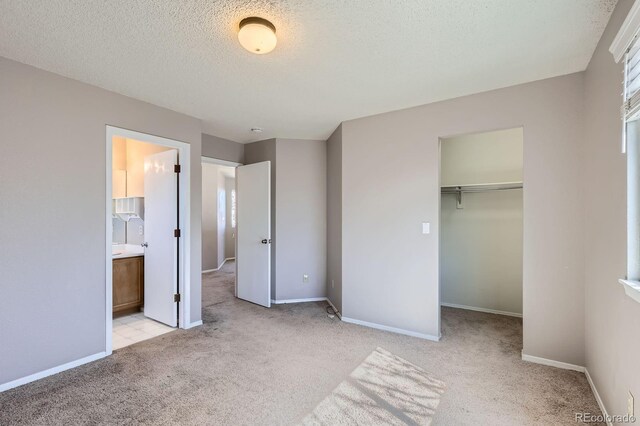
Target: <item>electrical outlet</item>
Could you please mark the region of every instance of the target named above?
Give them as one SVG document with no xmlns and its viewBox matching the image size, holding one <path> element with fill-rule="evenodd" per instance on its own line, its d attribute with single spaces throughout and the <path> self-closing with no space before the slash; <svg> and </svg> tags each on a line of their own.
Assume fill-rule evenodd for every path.
<svg viewBox="0 0 640 426">
<path fill-rule="evenodd" d="M 307 274 L 303 274 L 303 283 L 309 283 L 309 275 Z"/>
<path fill-rule="evenodd" d="M 144 230 L 142 225 L 139 226 L 139 231 L 138 231 L 140 236 L 142 236 L 144 234 Z"/>
<path fill-rule="evenodd" d="M 634 397 L 633 395 L 629 390 L 628 395 L 628 408 L 627 406 L 628 414 L 631 417 L 635 416 L 634 415 Z"/>
<path fill-rule="evenodd" d="M 331 284 L 332 289 L 335 288 L 335 281 L 333 280 L 332 279 Z"/>
</svg>

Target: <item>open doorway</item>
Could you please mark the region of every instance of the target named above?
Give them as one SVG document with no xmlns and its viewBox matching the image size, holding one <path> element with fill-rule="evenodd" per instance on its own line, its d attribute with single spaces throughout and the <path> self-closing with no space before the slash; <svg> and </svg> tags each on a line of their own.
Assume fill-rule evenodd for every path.
<svg viewBox="0 0 640 426">
<path fill-rule="evenodd" d="M 235 167 L 234 163 L 224 163 L 220 160 L 203 159 L 202 170 L 202 273 L 219 271 L 228 261 L 231 265 L 235 260 L 236 224 L 236 200 Z"/>
<path fill-rule="evenodd" d="M 231 297 L 235 297 L 267 308 L 271 306 L 271 260 L 273 248 L 271 230 L 271 162 L 266 161 L 245 165 L 226 161 L 203 157 L 202 191 L 203 207 L 202 211 L 203 304 L 206 307 Z"/>
<path fill-rule="evenodd" d="M 189 259 L 188 243 L 190 238 L 188 225 L 189 187 L 189 145 L 185 143 L 107 126 L 107 288 L 107 353 L 172 331 L 179 326 L 184 328 L 189 318 Z"/>
<path fill-rule="evenodd" d="M 202 162 L 202 262 L 203 284 L 203 304 L 206 309 L 207 303 L 218 303 L 235 297 L 236 267 L 237 207 L 236 178 L 236 167 L 241 164 L 203 157 Z"/>
<path fill-rule="evenodd" d="M 440 171 L 441 193 L 440 218 L 440 302 L 444 309 L 462 309 L 522 318 L 523 294 L 522 285 L 523 269 L 523 128 L 510 129 L 443 138 L 440 142 Z"/>
</svg>

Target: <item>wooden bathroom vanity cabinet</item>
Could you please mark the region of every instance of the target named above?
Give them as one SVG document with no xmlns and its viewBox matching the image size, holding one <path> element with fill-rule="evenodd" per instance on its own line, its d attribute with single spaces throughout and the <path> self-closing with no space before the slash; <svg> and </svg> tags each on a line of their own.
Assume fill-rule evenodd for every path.
<svg viewBox="0 0 640 426">
<path fill-rule="evenodd" d="M 139 312 L 144 304 L 144 256 L 135 256 L 137 257 L 113 258 L 113 277 L 112 281 L 113 291 L 113 312 L 114 316 L 121 314 L 135 312 Z"/>
</svg>

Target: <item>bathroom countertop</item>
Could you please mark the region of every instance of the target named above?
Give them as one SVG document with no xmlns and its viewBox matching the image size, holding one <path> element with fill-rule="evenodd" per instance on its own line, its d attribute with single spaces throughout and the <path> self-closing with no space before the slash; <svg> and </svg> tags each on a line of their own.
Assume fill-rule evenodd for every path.
<svg viewBox="0 0 640 426">
<path fill-rule="evenodd" d="M 112 247 L 112 258 L 117 259 L 133 257 L 144 256 L 144 249 L 141 245 L 127 244 L 113 244 Z"/>
</svg>

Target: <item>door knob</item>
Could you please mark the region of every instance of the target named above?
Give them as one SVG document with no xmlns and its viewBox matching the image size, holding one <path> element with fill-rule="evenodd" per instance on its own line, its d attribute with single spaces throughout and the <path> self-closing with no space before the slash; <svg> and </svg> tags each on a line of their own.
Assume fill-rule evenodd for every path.
<svg viewBox="0 0 640 426">
<path fill-rule="evenodd" d="M 263 244 L 269 244 L 271 243 L 271 239 L 264 239 L 260 242 Z"/>
<path fill-rule="evenodd" d="M 148 248 L 148 243 L 146 242 L 142 243 L 141 242 L 141 246 L 146 248 L 147 246 Z"/>
</svg>

